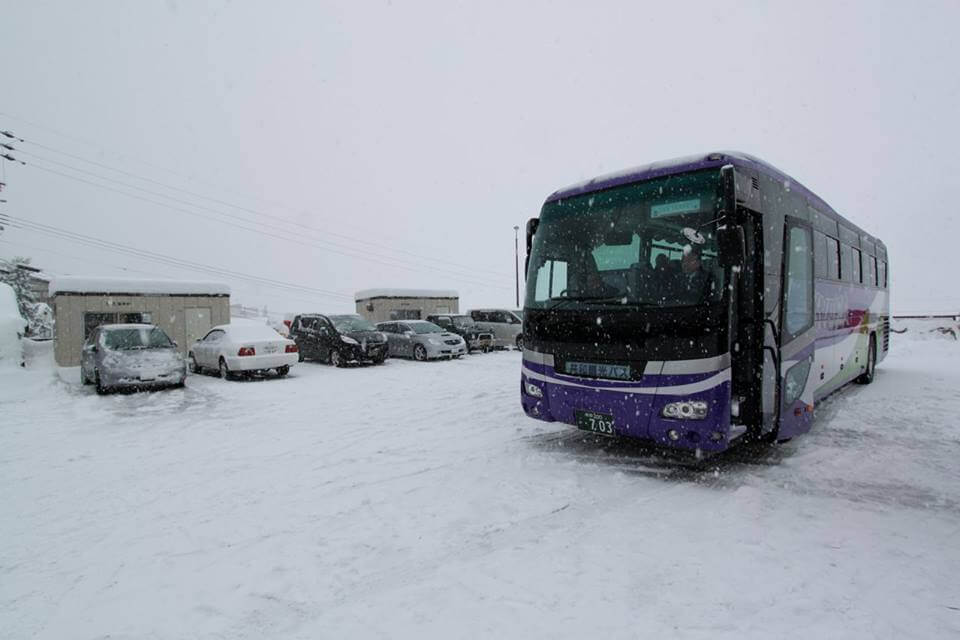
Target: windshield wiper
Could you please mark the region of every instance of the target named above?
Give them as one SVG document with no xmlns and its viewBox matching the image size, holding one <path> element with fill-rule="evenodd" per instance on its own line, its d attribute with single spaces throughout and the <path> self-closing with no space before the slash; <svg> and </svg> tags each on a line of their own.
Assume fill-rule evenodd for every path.
<svg viewBox="0 0 960 640">
<path fill-rule="evenodd" d="M 622 295 L 614 296 L 574 296 L 552 297 L 547 300 L 555 303 L 551 306 L 545 307 L 548 309 L 555 309 L 567 302 L 575 301 L 578 302 L 598 302 L 603 303 L 616 302 L 620 302 L 626 298 Z"/>
</svg>

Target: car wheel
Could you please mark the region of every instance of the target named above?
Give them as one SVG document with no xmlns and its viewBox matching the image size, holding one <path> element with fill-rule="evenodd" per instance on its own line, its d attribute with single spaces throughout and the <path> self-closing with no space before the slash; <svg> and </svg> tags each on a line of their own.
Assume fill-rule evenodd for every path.
<svg viewBox="0 0 960 640">
<path fill-rule="evenodd" d="M 276 370 L 278 376 L 282 377 L 286 376 L 289 372 L 291 368 L 287 365 L 279 367 Z"/>
<path fill-rule="evenodd" d="M 196 360 L 194 354 L 190 353 L 188 357 L 188 367 L 190 372 L 196 374 L 202 374 L 202 367 L 198 365 Z"/>
<path fill-rule="evenodd" d="M 95 372 L 95 378 L 96 392 L 101 395 L 104 395 L 108 393 L 108 389 L 102 384 L 99 372 Z"/>
<path fill-rule="evenodd" d="M 524 342 L 522 334 L 521 334 L 517 336 L 516 341 L 516 348 L 521 351 L 523 350 L 523 346 Z"/>
<path fill-rule="evenodd" d="M 343 367 L 344 363 L 343 359 L 339 351 L 335 349 L 331 349 L 329 356 L 329 363 L 336 367 Z"/>
<path fill-rule="evenodd" d="M 866 370 L 855 380 L 860 384 L 870 384 L 874 380 L 876 361 L 876 342 L 875 335 L 871 335 L 869 340 L 868 357 Z"/>
<path fill-rule="evenodd" d="M 90 385 L 91 383 L 90 379 L 87 377 L 81 366 L 81 381 L 83 385 Z"/>
<path fill-rule="evenodd" d="M 232 379 L 233 375 L 229 370 L 228 366 L 224 358 L 221 356 L 219 363 L 219 377 L 226 380 L 228 379 Z"/>
<path fill-rule="evenodd" d="M 427 358 L 427 351 L 423 345 L 417 344 L 414 349 L 413 355 L 415 360 L 420 361 L 425 361 Z"/>
</svg>

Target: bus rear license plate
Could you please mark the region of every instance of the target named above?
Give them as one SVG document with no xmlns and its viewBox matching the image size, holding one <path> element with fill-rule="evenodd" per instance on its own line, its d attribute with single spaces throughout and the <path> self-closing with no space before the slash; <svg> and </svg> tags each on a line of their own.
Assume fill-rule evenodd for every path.
<svg viewBox="0 0 960 640">
<path fill-rule="evenodd" d="M 614 423 L 612 415 L 586 411 L 575 411 L 575 415 L 576 425 L 579 429 L 591 432 L 610 436 L 614 436 Z"/>
</svg>

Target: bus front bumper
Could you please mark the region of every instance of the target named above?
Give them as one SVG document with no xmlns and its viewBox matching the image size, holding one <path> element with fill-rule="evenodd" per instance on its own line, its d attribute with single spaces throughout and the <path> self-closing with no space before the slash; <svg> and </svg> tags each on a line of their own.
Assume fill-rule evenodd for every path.
<svg viewBox="0 0 960 640">
<path fill-rule="evenodd" d="M 642 381 L 626 382 L 603 381 L 558 374 L 549 366 L 524 361 L 521 377 L 521 404 L 526 414 L 533 418 L 549 422 L 559 422 L 585 428 L 584 415 L 607 416 L 612 420 L 613 435 L 645 440 L 666 447 L 700 453 L 715 453 L 725 450 L 739 433 L 733 434 L 730 428 L 730 369 L 681 376 L 645 376 Z M 706 403 L 706 415 L 698 419 L 667 418 L 662 414 L 669 403 Z"/>
</svg>

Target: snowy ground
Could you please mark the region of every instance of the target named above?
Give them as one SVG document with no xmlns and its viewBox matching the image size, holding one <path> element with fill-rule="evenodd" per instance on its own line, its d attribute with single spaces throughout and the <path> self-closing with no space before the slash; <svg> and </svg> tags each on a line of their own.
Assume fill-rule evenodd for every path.
<svg viewBox="0 0 960 640">
<path fill-rule="evenodd" d="M 785 446 L 719 458 L 703 471 L 676 467 L 633 446 L 613 444 L 525 418 L 519 407 L 519 353 L 478 354 L 457 362 L 421 363 L 393 360 L 381 367 L 344 370 L 302 363 L 288 379 L 234 382 L 192 375 L 185 390 L 103 397 L 58 377 L 36 357 L 32 369 L 0 370 L 0 635 L 5 638 L 430 638 L 434 637 L 941 638 L 960 637 L 960 341 L 910 333 L 898 337 L 873 386 L 848 388 L 819 406 L 814 432 Z"/>
</svg>

